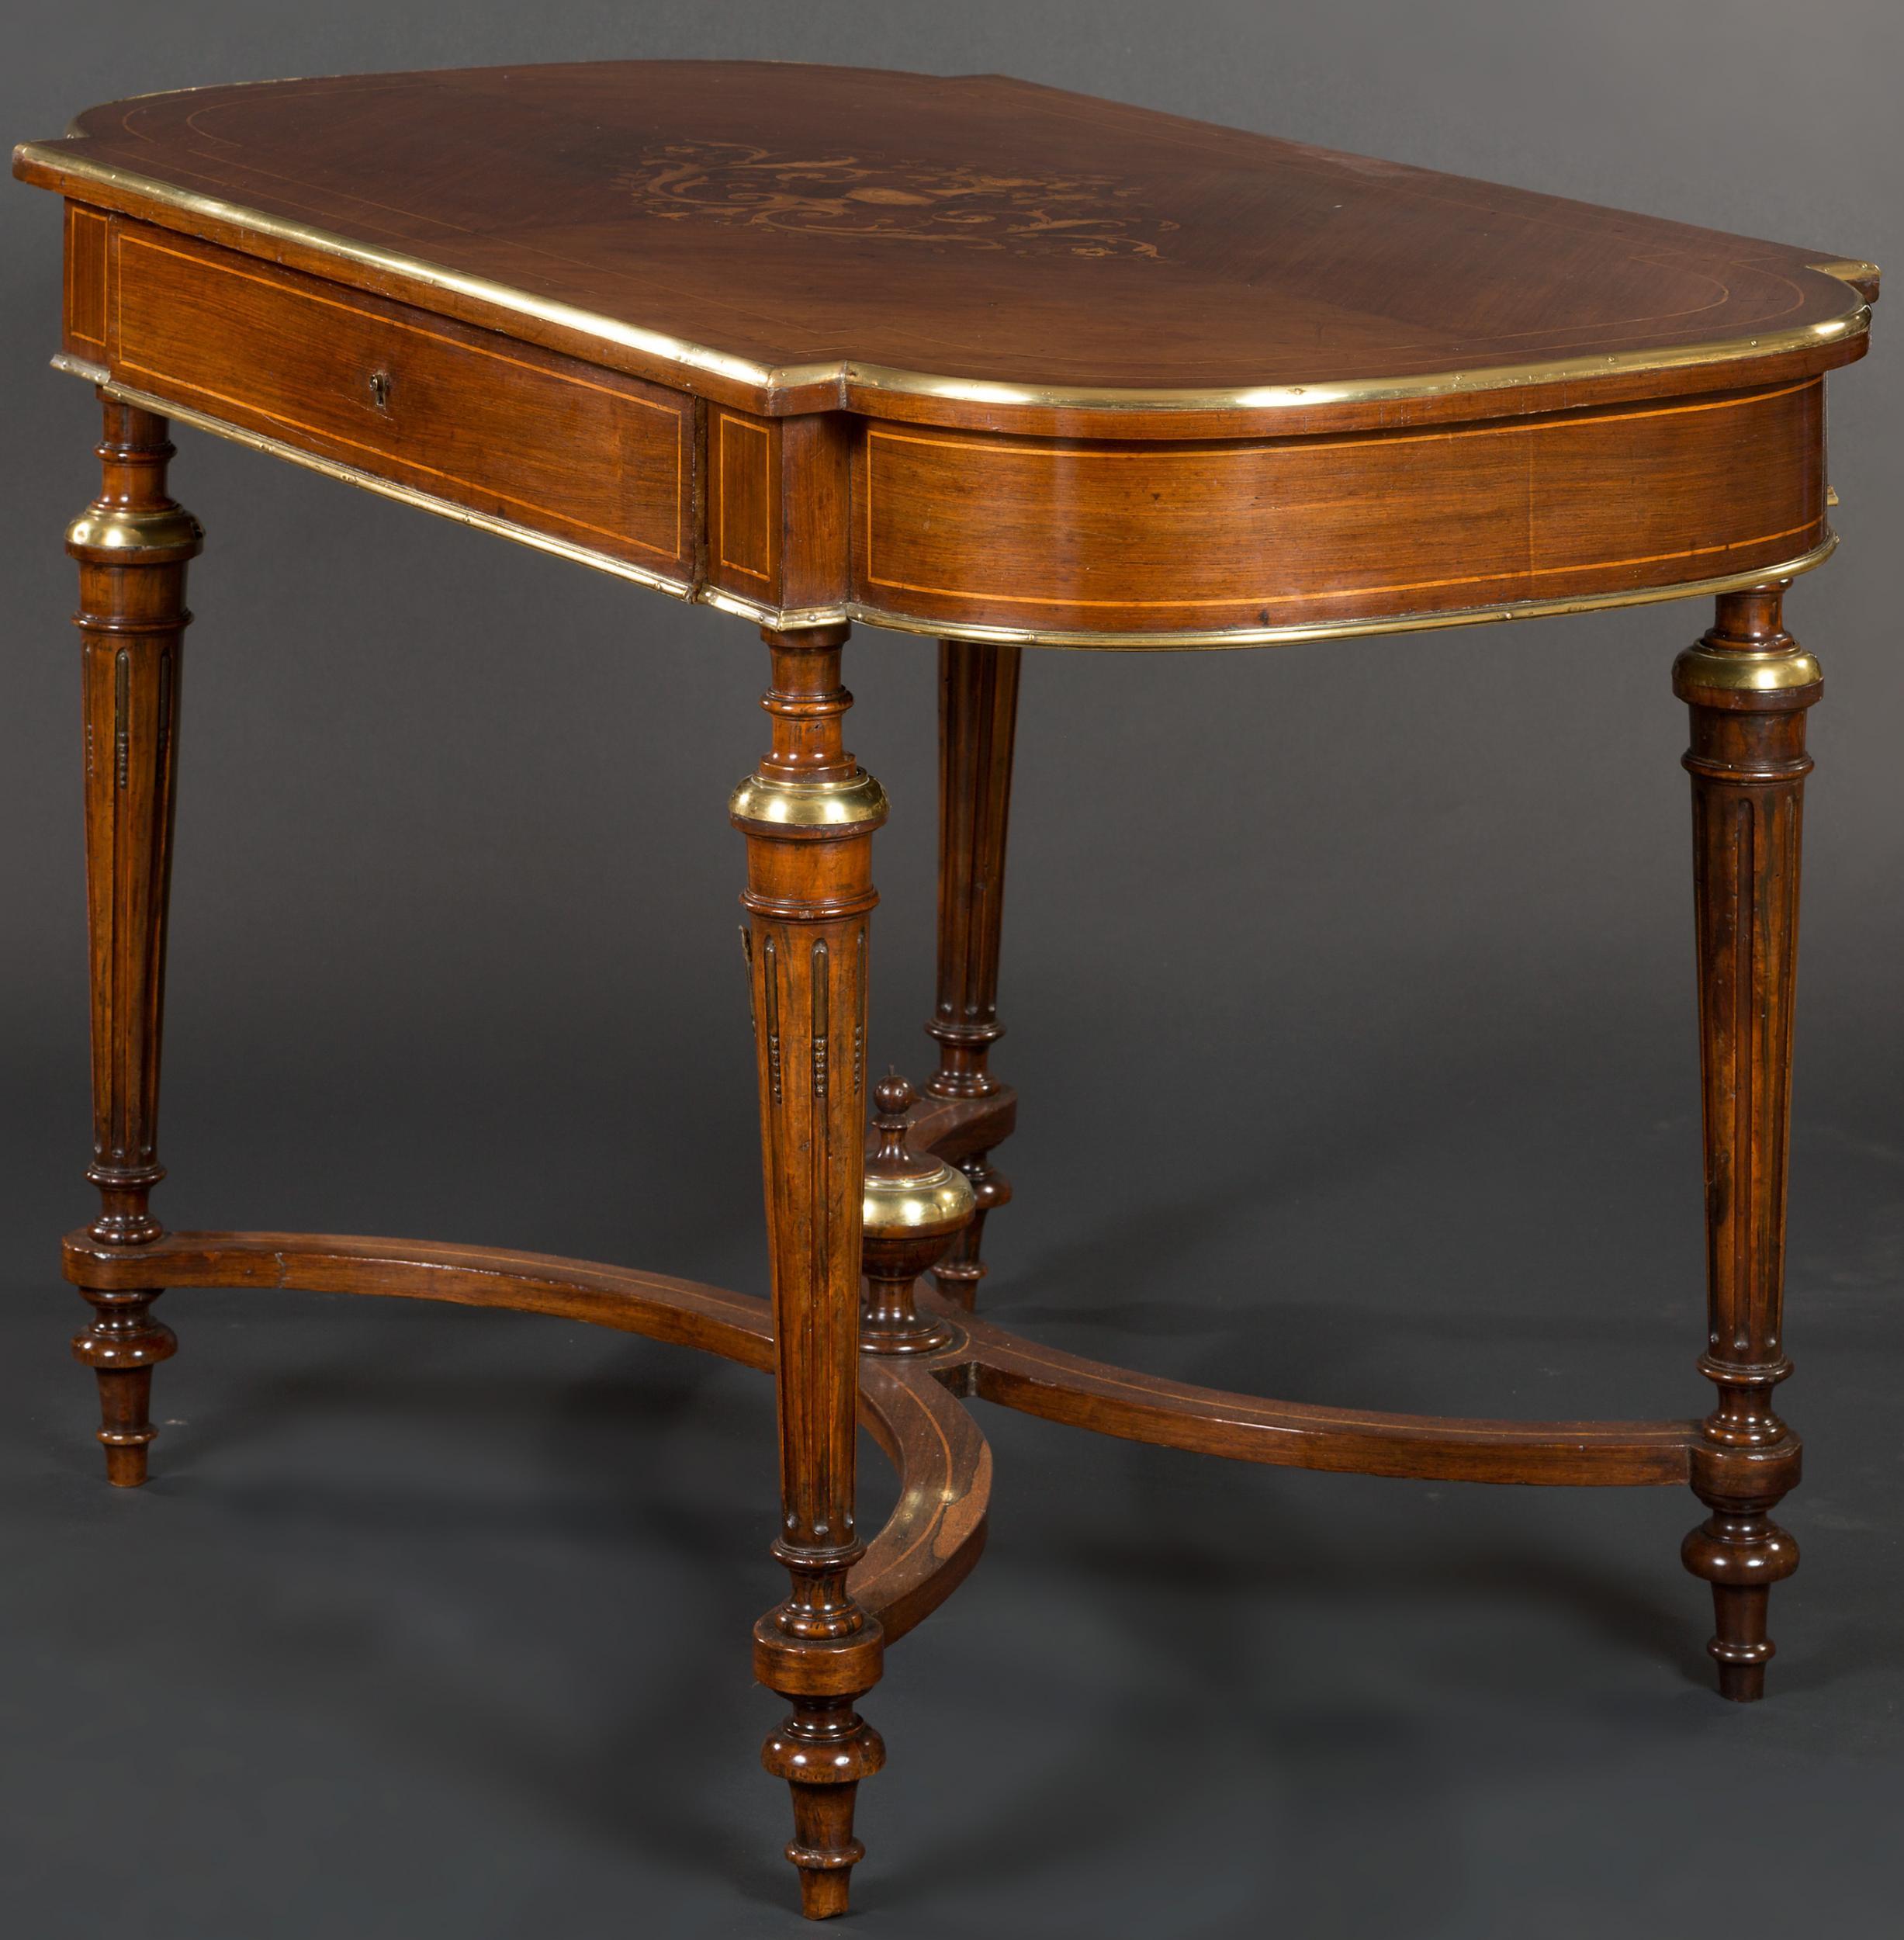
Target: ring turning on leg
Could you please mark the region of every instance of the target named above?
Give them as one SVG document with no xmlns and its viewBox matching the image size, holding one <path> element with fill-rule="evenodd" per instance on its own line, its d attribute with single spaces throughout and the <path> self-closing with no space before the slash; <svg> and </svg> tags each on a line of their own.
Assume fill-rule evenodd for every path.
<svg viewBox="0 0 1904 1940">
<path fill-rule="evenodd" d="M 1773 1391 L 1791 1370 L 1782 1347 L 1782 1299 L 1792 1012 L 1798 893 L 1805 712 L 1822 691 L 1819 666 L 1782 629 L 1780 591 L 1761 590 L 1719 597 L 1715 626 L 1675 664 L 1674 691 L 1689 705 L 1692 740 L 1684 762 L 1692 776 L 1708 1286 L 1708 1337 L 1699 1366 L 1719 1391 L 1691 1450 L 1692 1487 L 1712 1513 L 1683 1545 L 1686 1567 L 1713 1585 L 1717 1631 L 1708 1647 L 1719 1664 L 1721 1693 L 1741 1702 L 1760 1698 L 1773 1645 L 1767 1633 L 1770 1586 L 1796 1568 L 1797 1546 L 1769 1514 L 1800 1477 L 1800 1443 L 1773 1408 Z"/>
<path fill-rule="evenodd" d="M 134 1254 L 162 1235 L 147 1202 L 164 1173 L 155 1153 L 167 902 L 171 861 L 186 563 L 201 549 L 198 522 L 167 496 L 164 471 L 171 453 L 164 419 L 108 400 L 99 455 L 103 469 L 102 495 L 68 528 L 67 549 L 79 563 L 83 650 L 85 797 L 90 963 L 94 1152 L 88 1176 L 100 1191 L 102 1208 L 88 1232 L 99 1245 Z M 124 1487 L 146 1480 L 151 1368 L 175 1350 L 171 1330 L 150 1315 L 157 1286 L 84 1292 L 95 1311 L 93 1322 L 74 1342 L 74 1356 L 98 1374 L 109 1481 Z"/>
<path fill-rule="evenodd" d="M 756 1037 L 774 1325 L 782 1518 L 774 1550 L 791 1578 L 788 1596 L 755 1626 L 756 1675 L 791 1702 L 791 1714 L 767 1742 L 763 1762 L 792 1786 L 796 1834 L 787 1855 L 799 1871 L 804 1912 L 815 1918 L 845 1911 L 850 1869 L 863 1853 L 850 1829 L 857 1783 L 883 1762 L 883 1746 L 853 1707 L 881 1674 L 882 1631 L 849 1593 L 846 1573 L 865 1550 L 854 1526 L 854 1495 L 864 1144 L 867 917 L 877 899 L 870 875 L 871 837 L 887 813 L 884 794 L 842 747 L 841 720 L 852 698 L 839 682 L 843 626 L 785 635 L 766 632 L 774 671 L 763 704 L 773 722 L 772 747 L 731 797 L 730 815 L 747 839 L 746 940 Z"/>
</svg>

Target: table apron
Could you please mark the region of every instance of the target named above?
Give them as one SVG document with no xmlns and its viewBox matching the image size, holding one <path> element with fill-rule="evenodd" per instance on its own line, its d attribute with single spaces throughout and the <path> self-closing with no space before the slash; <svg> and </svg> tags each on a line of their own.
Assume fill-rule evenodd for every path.
<svg viewBox="0 0 1904 1940">
<path fill-rule="evenodd" d="M 73 204 L 68 210 L 64 368 L 102 383 L 111 395 L 341 479 L 665 592 L 788 630 L 852 619 L 950 637 L 1073 646 L 1189 647 L 1244 646 L 1521 618 L 1717 592 L 1788 580 L 1829 556 L 1822 374 L 1724 392 L 1341 435 L 1175 442 L 1017 437 L 862 417 L 846 411 L 761 417 L 164 229 Z"/>
</svg>

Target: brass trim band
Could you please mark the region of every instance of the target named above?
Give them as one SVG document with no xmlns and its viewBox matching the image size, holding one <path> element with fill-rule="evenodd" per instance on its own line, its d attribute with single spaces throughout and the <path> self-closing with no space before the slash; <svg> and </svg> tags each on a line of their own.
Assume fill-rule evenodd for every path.
<svg viewBox="0 0 1904 1940">
<path fill-rule="evenodd" d="M 369 490 L 691 602 L 702 604 L 784 632 L 856 622 L 901 632 L 990 643 L 1095 650 L 1180 650 L 1242 648 L 1418 631 L 1648 605 L 1787 583 L 1824 563 L 1839 542 L 1829 528 L 1819 545 L 1791 559 L 1726 575 L 1608 594 L 1285 625 L 1134 633 L 1007 626 L 961 622 L 952 617 L 904 615 L 855 600 L 813 608 L 778 608 L 707 584 L 680 581 L 494 515 L 482 513 L 113 381 L 106 368 L 62 352 L 50 360 L 55 369 L 92 383 L 105 395 Z"/>
<path fill-rule="evenodd" d="M 1871 265 L 1832 258 L 1810 266 L 1845 283 L 1860 299 L 1852 308 L 1817 324 L 1656 349 L 1565 357 L 1400 378 L 1318 379 L 1302 383 L 1193 390 L 1020 383 L 961 378 L 850 360 L 774 367 L 437 265 L 63 150 L 57 141 L 19 144 L 15 159 L 47 171 L 63 192 L 89 184 L 276 241 L 286 241 L 430 289 L 440 289 L 617 345 L 680 369 L 742 383 L 769 394 L 830 386 L 843 408 L 856 392 L 891 393 L 978 404 L 1137 412 L 1202 412 L 1308 408 L 1350 402 L 1380 402 L 1526 388 L 1533 386 L 1749 360 L 1827 345 L 1868 331 L 1871 313 L 1853 279 L 1875 273 Z"/>
<path fill-rule="evenodd" d="M 862 1232 L 869 1238 L 904 1238 L 916 1234 L 953 1233 L 962 1228 L 974 1212 L 976 1202 L 973 1188 L 961 1171 L 940 1161 L 910 1178 L 883 1177 L 869 1172 L 864 1184 L 862 1207 Z"/>
<path fill-rule="evenodd" d="M 1210 390 L 1147 390 L 1072 385 L 1039 386 L 950 377 L 850 361 L 837 367 L 843 402 L 854 393 L 884 392 L 971 404 L 1099 411 L 1206 413 L 1310 409 L 1340 404 L 1409 401 L 1445 396 L 1485 394 L 1608 376 L 1636 375 L 1767 358 L 1794 351 L 1823 347 L 1868 333 L 1871 307 L 1861 300 L 1851 310 L 1816 324 L 1732 338 L 1646 350 L 1556 359 L 1520 365 L 1431 372 L 1402 378 L 1360 378 Z M 816 366 L 775 371 L 770 376 L 790 388 L 831 376 Z"/>
<path fill-rule="evenodd" d="M 989 643 L 1078 650 L 1213 650 L 1293 644 L 1549 617 L 1669 601 L 1783 584 L 1823 564 L 1838 546 L 1838 535 L 1828 529 L 1819 545 L 1794 558 L 1730 574 L 1611 593 L 1375 617 L 1221 631 L 1187 630 L 1138 633 L 1037 629 L 968 623 L 949 618 L 905 616 L 848 601 L 846 611 L 856 621 L 904 632 Z"/>
<path fill-rule="evenodd" d="M 1674 665 L 1675 682 L 1687 687 L 1735 693 L 1774 693 L 1812 686 L 1823 678 L 1819 663 L 1809 652 L 1794 646 L 1767 651 L 1723 649 L 1695 645 L 1681 653 Z"/>
<path fill-rule="evenodd" d="M 732 791 L 729 801 L 729 817 L 736 822 L 784 832 L 819 833 L 878 825 L 886 819 L 889 805 L 884 788 L 874 776 L 863 770 L 842 781 L 799 781 L 749 774 Z"/>
<path fill-rule="evenodd" d="M 138 510 L 96 502 L 71 521 L 65 532 L 68 550 L 99 555 L 103 561 L 141 559 L 150 563 L 155 553 L 183 557 L 195 556 L 201 550 L 204 534 L 195 516 L 177 505 Z"/>
</svg>

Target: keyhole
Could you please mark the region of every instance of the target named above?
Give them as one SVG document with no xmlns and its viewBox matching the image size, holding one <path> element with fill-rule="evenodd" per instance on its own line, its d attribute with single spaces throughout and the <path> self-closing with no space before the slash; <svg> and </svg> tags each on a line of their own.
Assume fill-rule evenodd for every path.
<svg viewBox="0 0 1904 1940">
<path fill-rule="evenodd" d="M 388 373 L 381 370 L 372 372 L 369 379 L 369 387 L 373 406 L 380 411 L 388 410 L 391 387 L 391 379 Z"/>
</svg>

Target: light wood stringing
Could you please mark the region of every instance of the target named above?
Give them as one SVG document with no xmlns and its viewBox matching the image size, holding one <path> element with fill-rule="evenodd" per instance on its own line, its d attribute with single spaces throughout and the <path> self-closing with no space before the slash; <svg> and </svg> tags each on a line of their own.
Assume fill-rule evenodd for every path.
<svg viewBox="0 0 1904 1940">
<path fill-rule="evenodd" d="M 867 424 L 856 456 L 856 599 L 924 620 L 1069 630 L 1120 625 L 1129 630 L 1293 625 L 1674 584 L 1790 559 L 1824 539 L 1822 379 L 1749 394 L 1426 431 L 1224 445 L 1068 444 Z"/>
<path fill-rule="evenodd" d="M 111 238 L 108 355 L 114 377 L 130 386 L 466 505 L 673 577 L 691 572 L 692 404 L 679 394 L 369 297 L 167 233 L 118 221 Z M 379 406 L 372 379 L 387 379 L 387 402 Z"/>
</svg>

